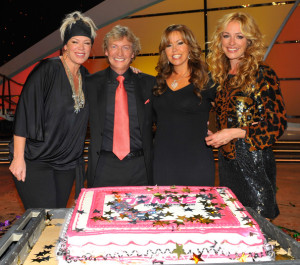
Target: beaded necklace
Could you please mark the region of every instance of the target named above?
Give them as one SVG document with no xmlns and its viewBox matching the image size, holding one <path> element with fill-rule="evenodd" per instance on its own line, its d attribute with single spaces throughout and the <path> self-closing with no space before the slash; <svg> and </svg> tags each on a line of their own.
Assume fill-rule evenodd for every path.
<svg viewBox="0 0 300 265">
<path fill-rule="evenodd" d="M 79 82 L 78 85 L 78 94 L 76 94 L 73 76 L 68 66 L 63 57 L 62 55 L 61 57 L 62 61 L 68 77 L 72 90 L 72 97 L 74 101 L 74 111 L 76 114 L 81 110 L 79 109 L 84 108 L 85 103 L 85 99 L 84 94 L 82 88 L 82 79 L 81 74 L 79 69 L 77 74 Z"/>
</svg>

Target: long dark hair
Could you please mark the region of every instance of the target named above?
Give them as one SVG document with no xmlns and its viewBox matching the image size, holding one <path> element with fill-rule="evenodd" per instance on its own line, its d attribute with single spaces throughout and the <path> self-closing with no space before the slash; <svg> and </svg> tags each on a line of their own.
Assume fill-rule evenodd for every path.
<svg viewBox="0 0 300 265">
<path fill-rule="evenodd" d="M 189 49 L 189 58 L 188 65 L 190 72 L 190 77 L 189 82 L 194 84 L 195 88 L 194 93 L 201 99 L 201 90 L 203 90 L 209 79 L 208 74 L 206 63 L 201 60 L 201 49 L 194 35 L 190 29 L 186 26 L 181 24 L 175 24 L 167 27 L 164 31 L 161 37 L 161 41 L 159 47 L 159 59 L 156 68 L 155 68 L 158 73 L 156 77 L 157 81 L 157 85 L 154 87 L 153 92 L 156 96 L 163 94 L 167 88 L 165 80 L 171 75 L 174 70 L 174 66 L 169 62 L 166 54 L 165 49 L 169 43 L 169 36 L 171 33 L 176 31 L 180 33 L 184 42 L 188 45 Z"/>
</svg>

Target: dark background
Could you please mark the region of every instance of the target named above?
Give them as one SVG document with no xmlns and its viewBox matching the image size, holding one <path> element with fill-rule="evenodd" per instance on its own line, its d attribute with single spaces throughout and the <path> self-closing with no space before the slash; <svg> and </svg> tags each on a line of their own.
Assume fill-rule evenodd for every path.
<svg viewBox="0 0 300 265">
<path fill-rule="evenodd" d="M 1 12 L 0 17 L 0 41 L 0 67 L 33 45 L 59 28 L 61 23 L 65 16 L 67 14 L 77 10 L 83 12 L 85 12 L 95 6 L 104 1 L 105 0 L 63 0 L 59 1 L 43 0 L 39 1 L 31 0 L 1 0 L 0 7 Z"/>
</svg>

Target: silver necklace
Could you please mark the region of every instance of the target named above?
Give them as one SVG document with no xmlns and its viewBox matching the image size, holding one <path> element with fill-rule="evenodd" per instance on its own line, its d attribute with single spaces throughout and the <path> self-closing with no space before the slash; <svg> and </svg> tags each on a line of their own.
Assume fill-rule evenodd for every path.
<svg viewBox="0 0 300 265">
<path fill-rule="evenodd" d="M 74 101 L 74 112 L 77 114 L 79 112 L 81 108 L 84 108 L 85 103 L 85 99 L 84 94 L 82 88 L 82 79 L 81 74 L 79 68 L 77 73 L 78 77 L 78 94 L 76 94 L 73 76 L 68 66 L 63 57 L 62 55 L 61 57 L 62 61 L 65 69 L 66 69 L 67 75 L 68 78 L 72 89 L 72 97 Z"/>
<path fill-rule="evenodd" d="M 178 85 L 178 81 L 179 81 L 185 77 L 188 71 L 188 69 L 183 76 L 182 76 L 178 79 L 172 81 L 171 85 L 172 89 L 176 89 L 176 88 Z"/>
</svg>

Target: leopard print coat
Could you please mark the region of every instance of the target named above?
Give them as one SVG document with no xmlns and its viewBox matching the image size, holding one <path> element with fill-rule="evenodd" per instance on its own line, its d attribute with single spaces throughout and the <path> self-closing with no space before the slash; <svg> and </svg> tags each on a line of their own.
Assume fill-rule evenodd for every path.
<svg viewBox="0 0 300 265">
<path fill-rule="evenodd" d="M 273 70 L 268 65 L 260 65 L 255 85 L 253 85 L 253 90 L 248 96 L 238 88 L 233 89 L 229 87 L 227 81 L 221 90 L 216 92 L 215 106 L 217 121 L 217 125 L 219 130 L 226 128 L 240 128 L 246 131 L 245 142 L 249 144 L 249 151 L 264 149 L 273 145 L 283 133 L 287 126 L 286 112 L 279 84 L 278 78 Z M 235 159 L 235 139 L 220 148 L 221 153 L 226 157 L 230 159 Z"/>
</svg>

